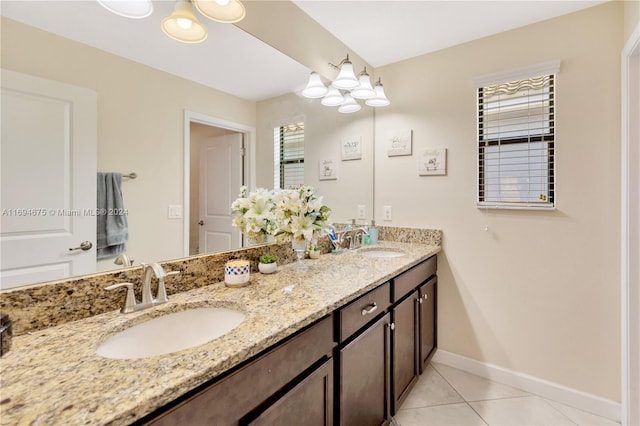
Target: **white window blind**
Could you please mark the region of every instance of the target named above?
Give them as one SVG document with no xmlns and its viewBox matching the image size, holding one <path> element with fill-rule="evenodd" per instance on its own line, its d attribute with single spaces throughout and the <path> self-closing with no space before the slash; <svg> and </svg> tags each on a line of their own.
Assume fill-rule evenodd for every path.
<svg viewBox="0 0 640 426">
<path fill-rule="evenodd" d="M 274 188 L 286 189 L 304 184 L 304 122 L 299 122 L 274 128 L 274 163 L 275 167 L 274 180 Z"/>
<path fill-rule="evenodd" d="M 507 208 L 553 208 L 555 204 L 555 158 L 554 154 L 555 134 L 555 100 L 554 96 L 555 78 L 554 73 L 505 83 L 488 85 L 478 88 L 478 205 L 484 207 Z"/>
</svg>

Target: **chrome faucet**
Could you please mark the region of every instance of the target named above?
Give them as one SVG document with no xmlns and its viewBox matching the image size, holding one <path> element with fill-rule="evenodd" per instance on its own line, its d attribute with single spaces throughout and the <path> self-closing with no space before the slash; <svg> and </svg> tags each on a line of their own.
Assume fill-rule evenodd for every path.
<svg viewBox="0 0 640 426">
<path fill-rule="evenodd" d="M 127 287 L 127 292 L 123 306 L 121 310 L 122 313 L 128 313 L 145 309 L 168 301 L 165 284 L 165 278 L 169 276 L 180 274 L 180 271 L 175 271 L 167 272 L 157 263 L 148 264 L 142 263 L 142 301 L 138 303 L 135 297 L 132 283 L 122 283 L 111 285 L 104 289 L 111 290 L 122 287 Z M 151 290 L 151 282 L 154 275 L 158 280 L 158 285 L 155 299 L 153 298 Z"/>
<path fill-rule="evenodd" d="M 348 229 L 341 231 L 336 234 L 336 240 L 332 242 L 336 248 L 349 249 L 356 249 L 361 247 L 362 243 L 362 239 L 364 235 L 368 235 L 368 230 L 363 227 L 352 229 Z"/>
</svg>

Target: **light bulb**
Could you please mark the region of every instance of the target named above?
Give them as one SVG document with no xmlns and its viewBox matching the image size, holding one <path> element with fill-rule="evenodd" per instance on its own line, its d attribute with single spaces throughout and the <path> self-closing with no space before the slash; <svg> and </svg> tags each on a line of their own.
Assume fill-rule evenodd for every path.
<svg viewBox="0 0 640 426">
<path fill-rule="evenodd" d="M 193 24 L 193 23 L 190 19 L 182 18 L 177 18 L 176 21 L 177 25 L 181 28 L 185 30 L 187 30 L 191 28 Z"/>
</svg>

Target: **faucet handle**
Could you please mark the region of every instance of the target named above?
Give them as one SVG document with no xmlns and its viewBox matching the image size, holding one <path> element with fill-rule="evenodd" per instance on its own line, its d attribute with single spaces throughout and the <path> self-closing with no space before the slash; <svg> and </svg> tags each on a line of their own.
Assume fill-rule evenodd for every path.
<svg viewBox="0 0 640 426">
<path fill-rule="evenodd" d="M 159 277 L 159 279 L 156 297 L 154 300 L 155 303 L 161 303 L 169 301 L 166 291 L 165 282 L 165 277 L 173 276 L 181 274 L 181 271 L 172 271 L 165 273 L 163 269 L 164 276 Z"/>
<path fill-rule="evenodd" d="M 134 293 L 133 288 L 133 283 L 121 283 L 115 284 L 105 287 L 106 290 L 113 290 L 122 287 L 126 287 L 127 291 L 121 311 L 123 313 L 129 313 L 134 311 L 137 303 Z"/>
</svg>

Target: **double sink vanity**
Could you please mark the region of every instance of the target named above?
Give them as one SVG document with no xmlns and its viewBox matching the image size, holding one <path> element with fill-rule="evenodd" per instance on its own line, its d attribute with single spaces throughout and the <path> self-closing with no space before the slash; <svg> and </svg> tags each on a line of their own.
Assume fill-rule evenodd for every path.
<svg viewBox="0 0 640 426">
<path fill-rule="evenodd" d="M 382 241 L 376 246 L 323 255 L 318 260 L 305 260 L 308 270 L 299 273 L 293 264 L 281 265 L 275 274 L 263 275 L 252 271 L 248 287 L 229 288 L 216 279 L 188 291 L 169 293 L 169 302 L 125 315 L 115 310 L 14 337 L 12 350 L 0 359 L 1 375 L 0 424 L 12 424 L 138 424 L 175 425 L 228 424 L 375 425 L 388 423 L 429 361 L 436 344 L 436 255 L 440 250 L 440 245 Z M 129 332 L 132 336 L 105 352 L 106 343 Z M 202 337 L 202 332 L 221 325 L 226 326 L 211 337 Z M 177 342 L 171 353 L 162 353 Z"/>
</svg>

